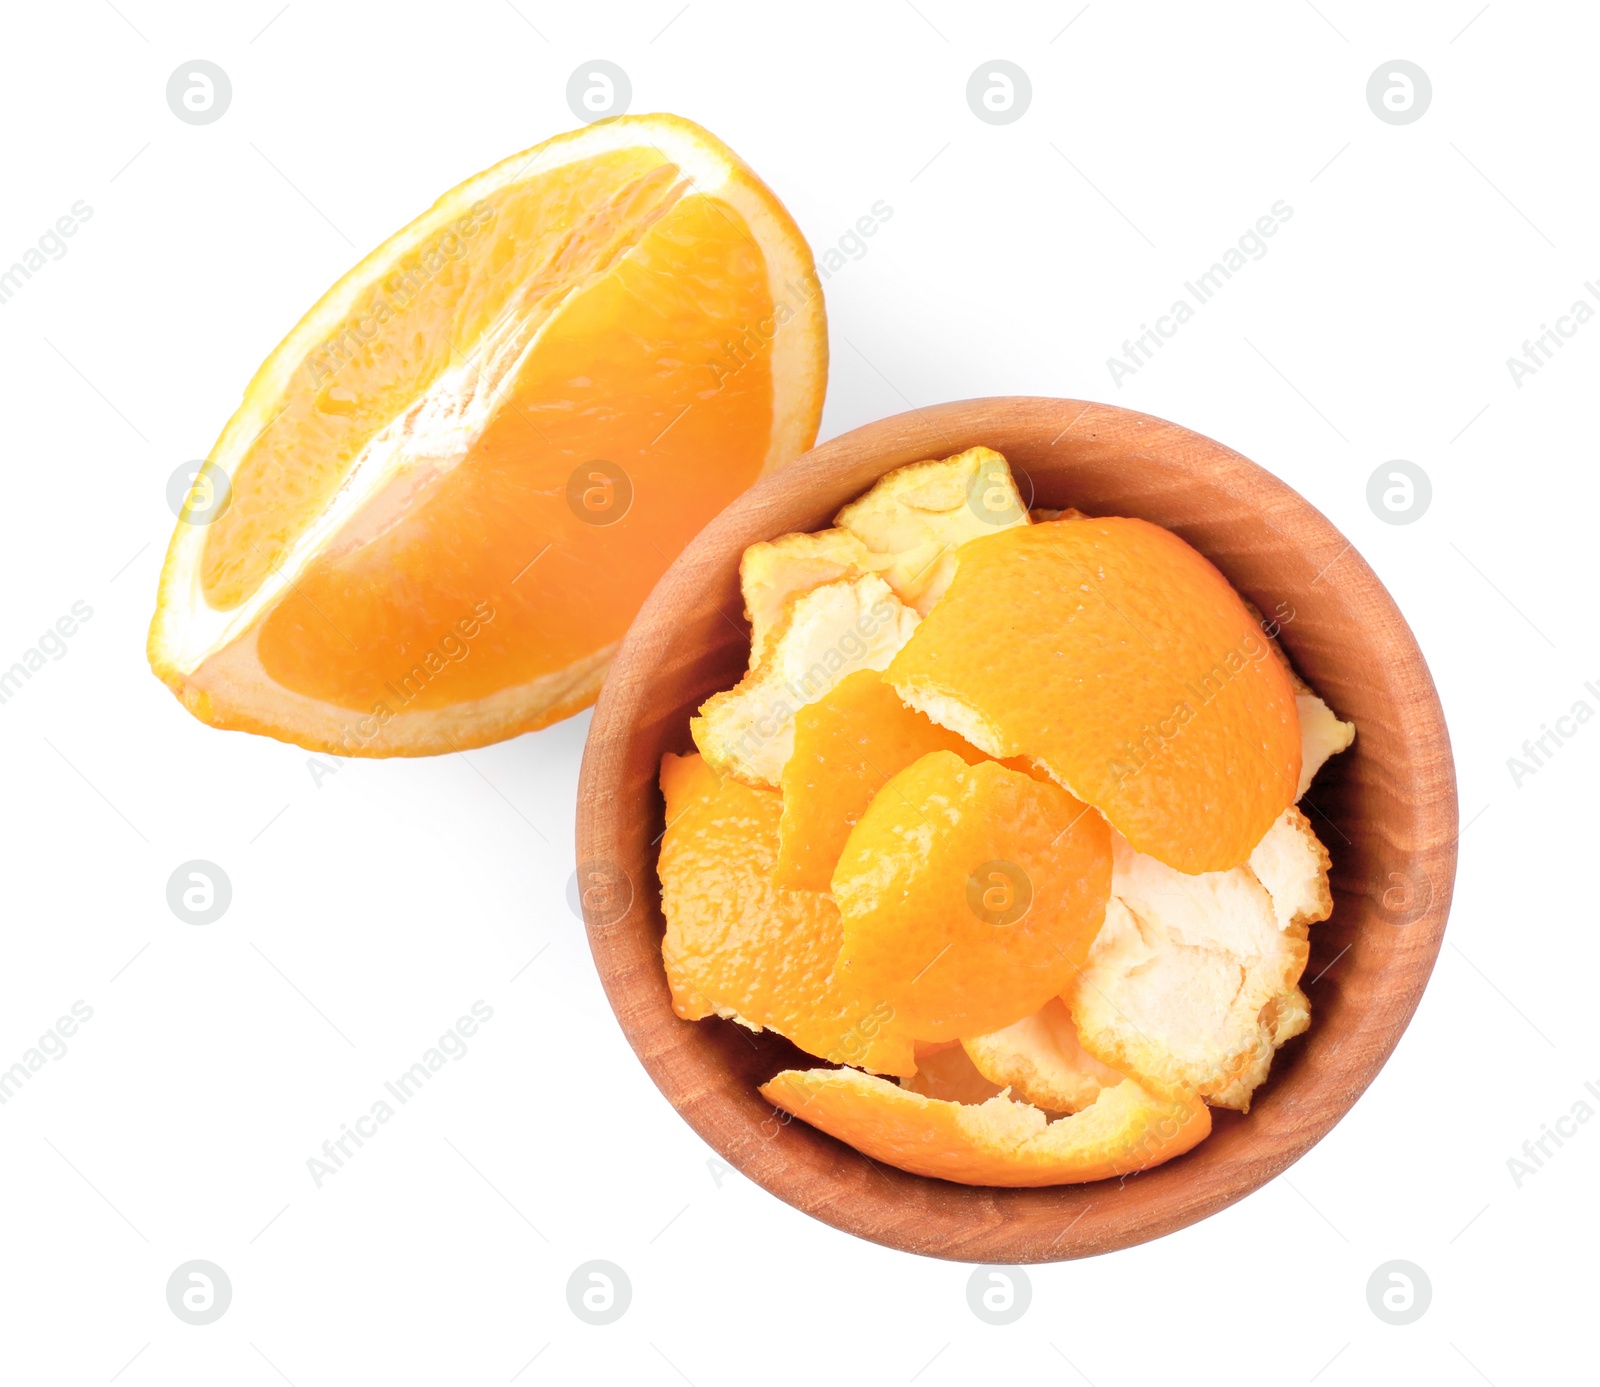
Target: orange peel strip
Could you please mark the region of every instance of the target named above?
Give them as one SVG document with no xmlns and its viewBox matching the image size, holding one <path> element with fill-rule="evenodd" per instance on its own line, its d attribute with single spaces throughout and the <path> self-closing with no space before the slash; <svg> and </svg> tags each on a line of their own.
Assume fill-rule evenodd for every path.
<svg viewBox="0 0 1600 1387">
<path fill-rule="evenodd" d="M 782 1071 L 759 1090 L 771 1103 L 876 1159 L 916 1174 L 967 1184 L 1012 1187 L 1034 1187 L 1119 1177 L 1160 1164 L 1191 1149 L 1210 1132 L 1211 1120 L 1205 1104 L 1195 1097 L 1160 1098 L 1130 1080 L 1103 1090 L 1091 1106 L 1051 1123 L 1039 1109 L 998 1096 L 976 1106 L 932 1099 L 853 1069 Z"/>
</svg>

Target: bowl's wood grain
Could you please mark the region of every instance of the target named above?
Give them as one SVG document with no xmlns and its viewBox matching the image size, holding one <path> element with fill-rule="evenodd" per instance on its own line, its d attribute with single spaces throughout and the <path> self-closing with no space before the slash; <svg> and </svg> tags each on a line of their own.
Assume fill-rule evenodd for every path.
<svg viewBox="0 0 1600 1387">
<path fill-rule="evenodd" d="M 839 436 L 760 483 L 709 525 L 663 577 L 632 626 L 598 702 L 582 765 L 577 828 L 578 861 L 628 876 L 621 893 L 591 892 L 587 913 L 592 955 L 622 1028 L 656 1083 L 686 1120 L 729 1162 L 787 1202 L 846 1231 L 904 1250 L 962 1260 L 1008 1263 L 1064 1259 L 1115 1250 L 1183 1227 L 1250 1193 L 1299 1158 L 1343 1116 L 1387 1059 L 1414 1011 L 1441 945 L 1456 863 L 1457 811 L 1453 766 L 1442 711 L 1423 657 L 1393 600 L 1348 541 L 1302 498 L 1239 454 L 1177 425 L 1107 405 L 1045 398 L 992 398 L 917 410 Z M 1173 529 L 1211 559 L 1264 613 L 1284 612 L 1281 640 L 1304 677 L 1359 730 L 1355 746 L 1326 769 L 1304 804 L 1334 857 L 1335 915 L 1312 931 L 1312 958 L 1303 981 L 1313 1002 L 1312 1030 L 1282 1050 L 1248 1117 L 1217 1111 L 1214 1134 L 1189 1155 L 1126 1181 L 1035 1190 L 974 1189 L 884 1168 L 799 1121 L 780 1120 L 755 1089 L 781 1067 L 816 1063 L 771 1033 L 755 1036 L 719 1019 L 690 1024 L 674 1017 L 658 948 L 663 929 L 655 864 L 664 811 L 656 783 L 660 755 L 689 749 L 688 718 L 706 696 L 737 681 L 749 652 L 736 569 L 748 543 L 827 525 L 836 511 L 895 466 L 979 444 L 998 448 L 1035 487 L 1035 503 L 1142 517 Z"/>
</svg>

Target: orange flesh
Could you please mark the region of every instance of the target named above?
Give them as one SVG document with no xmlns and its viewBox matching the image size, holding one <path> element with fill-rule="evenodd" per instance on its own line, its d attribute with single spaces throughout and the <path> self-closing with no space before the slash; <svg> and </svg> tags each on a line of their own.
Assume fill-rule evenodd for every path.
<svg viewBox="0 0 1600 1387">
<path fill-rule="evenodd" d="M 226 610 L 245 600 L 331 498 L 364 444 L 413 403 L 503 315 L 545 316 L 562 286 L 549 267 L 593 272 L 626 243 L 628 209 L 647 215 L 672 194 L 677 170 L 653 151 L 630 149 L 579 162 L 504 189 L 407 254 L 384 278 L 361 295 L 335 332 L 299 364 L 286 405 L 234 470 L 232 506 L 212 526 L 202 568 L 202 588 L 209 605 Z"/>
<path fill-rule="evenodd" d="M 353 709 L 445 707 L 557 672 L 617 639 L 659 575 L 704 522 L 756 478 L 772 428 L 772 377 L 764 356 L 741 368 L 728 347 L 705 341 L 706 319 L 753 324 L 773 313 L 764 258 L 735 212 L 722 203 L 691 193 L 660 215 L 627 254 L 555 314 L 510 381 L 499 382 L 499 409 L 462 455 L 415 466 L 366 503 L 327 552 L 314 560 L 260 629 L 258 651 L 268 675 L 291 690 Z M 632 503 L 619 521 L 605 526 L 585 523 L 568 500 L 568 481 L 580 466 L 599 461 L 620 466 L 632 483 Z M 321 474 L 317 500 L 308 489 L 302 521 L 322 505 L 339 480 Z M 247 472 L 242 468 L 233 505 L 219 523 L 247 509 Z M 240 589 L 244 580 L 218 567 L 218 578 Z M 536 564 L 538 581 L 517 581 Z"/>
</svg>

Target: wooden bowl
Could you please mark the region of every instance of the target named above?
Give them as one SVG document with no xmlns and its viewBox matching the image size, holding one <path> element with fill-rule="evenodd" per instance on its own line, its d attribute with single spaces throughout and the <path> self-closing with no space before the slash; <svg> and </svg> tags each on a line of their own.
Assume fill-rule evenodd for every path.
<svg viewBox="0 0 1600 1387">
<path fill-rule="evenodd" d="M 731 1165 L 795 1207 L 855 1235 L 919 1254 L 1001 1264 L 1069 1259 L 1123 1248 L 1191 1224 L 1252 1192 L 1298 1159 L 1348 1111 L 1389 1056 L 1414 1011 L 1441 946 L 1456 864 L 1457 804 L 1452 758 L 1441 707 L 1422 654 L 1389 594 L 1350 544 L 1316 509 L 1264 470 L 1217 442 L 1160 419 L 1101 404 L 1048 398 L 989 398 L 914 410 L 836 437 L 755 486 L 708 525 L 661 579 L 628 632 L 597 705 L 583 758 L 578 804 L 577 848 L 591 951 L 620 1025 L 652 1078 L 686 1121 Z M 827 527 L 836 511 L 894 467 L 981 444 L 1004 453 L 1035 504 L 1141 517 L 1172 529 L 1201 551 L 1264 613 L 1284 612 L 1281 640 L 1301 674 L 1358 732 L 1354 748 L 1330 762 L 1303 804 L 1333 856 L 1334 916 L 1311 930 L 1312 955 L 1303 983 L 1312 1001 L 1311 1031 L 1282 1049 L 1248 1116 L 1214 1109 L 1214 1133 L 1189 1154 L 1125 1181 L 1017 1190 L 962 1186 L 886 1168 L 799 1120 L 780 1120 L 756 1088 L 781 1068 L 820 1064 L 770 1032 L 757 1035 L 717 1018 L 690 1024 L 674 1016 L 659 950 L 664 927 L 655 867 L 664 809 L 656 781 L 661 754 L 691 749 L 688 720 L 705 697 L 738 681 L 749 655 L 737 575 L 741 553 L 750 542 Z"/>
</svg>

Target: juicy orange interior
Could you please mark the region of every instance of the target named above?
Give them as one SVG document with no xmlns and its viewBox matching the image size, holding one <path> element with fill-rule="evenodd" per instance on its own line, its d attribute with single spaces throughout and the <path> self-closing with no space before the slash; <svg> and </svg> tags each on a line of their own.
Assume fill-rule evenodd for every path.
<svg viewBox="0 0 1600 1387">
<path fill-rule="evenodd" d="M 751 483 L 761 469 L 772 424 L 773 398 L 769 357 L 706 341 L 706 319 L 725 321 L 731 339 L 773 313 L 764 257 L 736 212 L 706 195 L 682 192 L 672 168 L 646 172 L 631 188 L 631 199 L 674 198 L 621 256 L 616 245 L 584 255 L 607 268 L 554 313 L 515 369 L 502 380 L 479 379 L 499 401 L 489 422 L 458 457 L 424 460 L 368 502 L 328 551 L 312 562 L 260 628 L 258 651 L 267 674 L 291 690 L 354 709 L 443 707 L 557 672 L 619 638 L 653 583 L 705 520 Z M 324 469 L 318 480 L 299 489 L 302 526 L 339 484 Z M 472 340 L 490 312 L 487 296 L 460 307 L 454 341 Z M 418 367 L 407 384 L 387 386 L 391 417 L 412 401 L 429 334 L 417 332 Z M 246 564 L 237 571 L 218 567 L 217 595 L 238 594 L 249 584 Z M 234 507 L 223 518 L 248 508 L 247 474 L 241 470 Z M 368 431 L 383 423 L 352 383 Z M 360 447 L 352 426 L 343 451 Z M 515 240 L 503 254 L 523 254 Z M 627 220 L 612 206 L 604 217 Z"/>
<path fill-rule="evenodd" d="M 448 366 L 463 359 L 491 323 L 509 311 L 529 316 L 545 313 L 578 276 L 604 267 L 636 237 L 639 223 L 677 194 L 678 170 L 653 150 L 628 149 L 566 165 L 494 193 L 407 254 L 358 298 L 331 334 L 302 360 L 285 394 L 284 405 L 234 470 L 232 503 L 211 528 L 202 566 L 202 592 L 215 609 L 233 608 L 250 595 L 314 517 L 322 511 L 366 442 L 427 391 Z"/>
</svg>

